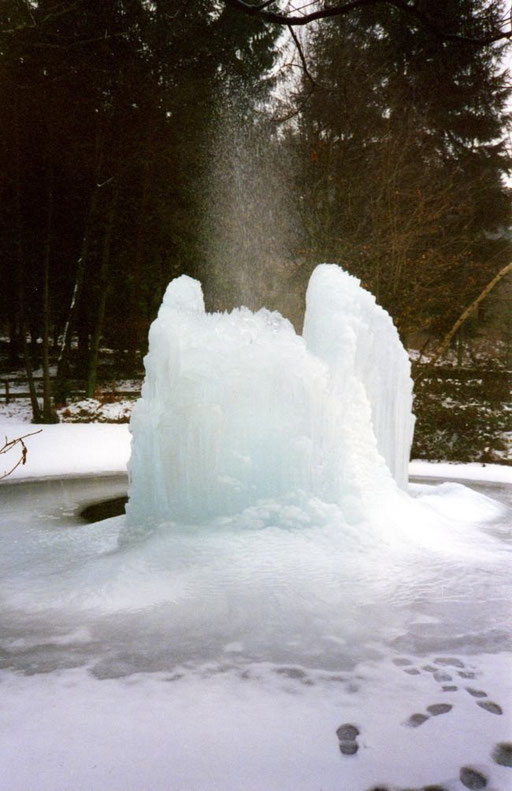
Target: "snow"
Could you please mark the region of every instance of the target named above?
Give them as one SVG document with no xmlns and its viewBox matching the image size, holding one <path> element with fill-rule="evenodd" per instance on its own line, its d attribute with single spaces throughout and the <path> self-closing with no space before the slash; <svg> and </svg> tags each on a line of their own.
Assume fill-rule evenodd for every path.
<svg viewBox="0 0 512 791">
<path fill-rule="evenodd" d="M 0 403 L 0 425 L 14 423 L 30 423 L 32 418 L 32 413 L 29 399 L 27 399 L 10 401 L 8 405 L 2 400 Z"/>
<path fill-rule="evenodd" d="M 103 424 L 60 424 L 40 426 L 26 423 L 4 422 L 1 431 L 3 440 L 11 440 L 36 432 L 24 440 L 27 448 L 26 464 L 18 466 L 4 483 L 25 479 L 126 472 L 126 467 L 130 452 L 130 437 L 127 425 Z M 11 469 L 20 457 L 20 446 L 16 445 L 9 452 L 0 456 L 0 476 Z"/>
<path fill-rule="evenodd" d="M 337 508 L 308 503 L 300 511 L 288 503 L 263 503 L 213 529 L 161 530 L 140 543 L 118 548 L 122 518 L 88 525 L 76 521 L 74 504 L 80 497 L 77 481 L 65 479 L 0 487 L 2 608 L 0 614 L 0 763 L 5 791 L 138 791 L 143 788 L 184 791 L 318 791 L 368 791 L 378 785 L 394 791 L 439 783 L 447 791 L 464 791 L 458 779 L 461 767 L 470 767 L 488 777 L 491 791 L 506 791 L 512 769 L 496 764 L 491 756 L 496 744 L 509 739 L 512 705 L 509 633 L 510 609 L 509 533 L 489 535 L 503 509 L 494 501 L 457 484 L 412 487 L 416 496 L 430 512 L 428 522 L 451 515 L 446 533 L 439 535 L 444 548 L 380 543 L 376 553 L 357 527 L 336 536 Z M 345 722 L 359 728 L 357 755 L 341 755 L 335 730 Z M 410 716 L 421 712 L 428 719 L 418 728 L 409 727 Z M 427 707 L 439 704 L 453 707 L 442 715 L 431 715 Z M 502 707 L 501 715 L 478 706 L 483 700 Z"/>
<path fill-rule="evenodd" d="M 508 741 L 512 722 L 510 512 L 502 502 L 454 482 L 412 484 L 408 495 L 398 487 L 385 461 L 400 478 L 400 451 L 392 445 L 411 428 L 407 392 L 398 407 L 385 405 L 390 383 L 382 371 L 382 404 L 370 361 L 361 357 L 356 335 L 377 323 L 387 365 L 398 378 L 406 373 L 389 324 L 374 308 L 351 298 L 353 283 L 345 280 L 349 305 L 326 301 L 336 329 L 340 310 L 347 314 L 344 343 L 351 367 L 332 354 L 332 329 L 315 320 L 315 294 L 303 341 L 277 313 L 242 311 L 208 318 L 197 283 L 188 279 L 167 293 L 159 322 L 153 325 L 146 384 L 134 418 L 135 501 L 141 515 L 154 514 L 158 497 L 166 501 L 150 529 L 137 533 L 124 516 L 86 525 L 78 515 L 83 504 L 106 499 L 105 481 L 75 480 L 79 475 L 125 473 L 131 447 L 127 425 L 58 424 L 27 438 L 28 460 L 0 485 L 0 579 L 0 767 L 4 791 L 239 791 L 368 791 L 376 787 L 392 791 L 438 785 L 447 791 L 465 791 L 459 775 L 464 767 L 482 775 L 489 791 L 510 789 L 512 769 L 493 760 L 496 744 Z M 447 477 L 510 482 L 509 470 L 495 465 L 443 465 L 412 462 L 410 470 L 419 478 Z M 353 756 L 341 753 L 336 730 L 348 722 L 358 730 Z M 211 415 L 229 409 L 228 441 L 215 433 Z M 187 498 L 160 471 L 179 462 Z M 3 425 L 9 440 L 40 427 L 10 421 Z M 313 447 L 333 468 L 312 475 Z M 332 291 L 333 270 L 321 269 L 319 287 Z M 220 439 L 220 466 L 206 440 Z M 15 449 L 0 458 L 6 470 L 17 457 Z M 297 466 L 297 449 L 305 451 L 305 470 Z M 261 425 L 266 447 L 257 446 L 257 425 Z M 155 463 L 156 487 L 144 472 Z M 386 434 L 384 415 L 391 416 L 392 430 Z M 208 508 L 193 502 L 205 494 Z M 277 460 L 257 455 L 266 448 Z M 340 411 L 332 402 L 345 397 Z M 294 444 L 298 435 L 310 441 Z"/>
<path fill-rule="evenodd" d="M 478 769 L 490 780 L 490 791 L 508 791 L 512 769 L 489 762 L 493 746 L 507 738 L 504 718 L 484 712 L 463 688 L 454 693 L 442 693 L 441 700 L 454 706 L 448 714 L 429 718 L 422 727 L 413 730 L 402 725 L 413 711 L 423 711 L 427 702 L 439 700 L 431 674 L 424 672 L 418 677 L 407 676 L 389 660 L 383 663 L 369 662 L 358 668 L 359 692 L 350 692 L 348 680 L 333 680 L 326 674 L 311 672 L 304 681 L 285 677 L 269 664 L 249 667 L 250 678 L 242 678 L 240 672 L 205 666 L 175 679 L 169 674 L 137 674 L 124 679 L 95 680 L 82 668 L 42 675 L 20 676 L 5 673 L 2 678 L 0 761 L 4 791 L 93 791 L 229 791 L 366 791 L 378 784 L 388 789 L 419 788 L 439 782 L 446 791 L 465 791 L 457 776 L 462 765 Z M 480 684 L 492 693 L 510 698 L 512 691 L 505 657 L 476 657 Z M 361 729 L 359 752 L 352 757 L 339 754 L 336 727 L 349 720 Z"/>
<path fill-rule="evenodd" d="M 134 399 L 140 394 L 140 381 L 133 380 L 118 380 L 104 387 L 103 391 L 98 393 L 95 398 L 70 399 L 67 405 L 59 407 L 56 411 L 60 422 L 87 422 L 128 423 L 134 403 Z M 4 400 L 0 400 L 0 425 L 11 422 L 26 423 L 32 423 L 32 413 L 29 399 L 25 397 L 13 399 L 14 391 L 11 387 L 11 400 L 7 405 Z M 22 387 L 26 392 L 27 386 L 26 381 Z M 121 397 L 119 393 L 127 394 L 127 397 Z"/>
<path fill-rule="evenodd" d="M 433 462 L 418 460 L 412 460 L 409 465 L 409 475 L 415 477 L 421 477 L 468 481 L 482 481 L 508 484 L 512 484 L 512 466 L 495 464 L 471 463 Z"/>
<path fill-rule="evenodd" d="M 120 399 L 110 402 L 97 398 L 86 398 L 71 403 L 59 410 L 59 420 L 66 422 L 82 422 L 125 423 L 129 422 L 133 405 L 133 400 L 129 399 Z"/>
</svg>

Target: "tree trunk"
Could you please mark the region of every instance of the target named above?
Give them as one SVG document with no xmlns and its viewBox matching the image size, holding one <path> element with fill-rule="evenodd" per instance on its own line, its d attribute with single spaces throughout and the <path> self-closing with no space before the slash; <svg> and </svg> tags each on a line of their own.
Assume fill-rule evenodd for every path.
<svg viewBox="0 0 512 791">
<path fill-rule="evenodd" d="M 26 337 L 26 331 L 23 319 L 22 320 L 22 345 L 25 367 L 29 389 L 32 413 L 33 416 L 32 423 L 41 423 L 41 414 L 34 381 L 32 363 Z M 20 305 L 22 304 L 20 300 Z"/>
<path fill-rule="evenodd" d="M 512 263 L 509 263 L 499 271 L 496 275 L 486 286 L 478 296 L 464 311 L 446 335 L 436 351 L 431 363 L 435 363 L 449 344 L 453 336 L 461 326 L 482 301 L 487 297 L 490 292 L 502 278 L 512 271 Z"/>
<path fill-rule="evenodd" d="M 127 366 L 129 372 L 135 371 L 136 353 L 140 343 L 139 330 L 139 320 L 138 300 L 140 289 L 140 284 L 144 244 L 144 231 L 145 231 L 151 186 L 153 178 L 153 163 L 152 159 L 153 143 L 153 127 L 150 121 L 146 144 L 141 201 L 138 219 L 133 264 L 133 272 L 130 299 L 130 319 L 132 323 L 129 338 L 129 344 Z"/>
<path fill-rule="evenodd" d="M 49 359 L 49 270 L 51 251 L 51 240 L 53 217 L 53 209 L 54 197 L 53 192 L 52 173 L 50 177 L 48 192 L 48 212 L 47 233 L 45 243 L 43 266 L 42 313 L 42 359 L 43 381 L 43 422 L 48 423 L 55 422 L 52 408 L 51 397 L 51 387 Z"/>
<path fill-rule="evenodd" d="M 94 328 L 92 333 L 89 358 L 87 387 L 86 392 L 87 397 L 92 397 L 96 388 L 99 347 L 103 328 L 107 295 L 108 277 L 110 266 L 112 235 L 117 205 L 118 193 L 118 185 L 116 180 L 106 221 L 98 286 L 99 290 L 99 298 Z"/>
<path fill-rule="evenodd" d="M 21 349 L 19 326 L 18 327 L 16 304 L 15 299 L 9 306 L 8 313 L 9 337 L 9 346 L 8 359 L 10 367 L 17 367 L 19 363 L 19 356 Z"/>
<path fill-rule="evenodd" d="M 69 358 L 71 339 L 76 319 L 79 302 L 83 286 L 90 246 L 92 226 L 96 213 L 99 194 L 101 173 L 103 163 L 104 145 L 103 132 L 99 132 L 96 149 L 96 162 L 92 188 L 81 246 L 80 254 L 77 263 L 74 286 L 58 359 L 57 376 L 57 383 L 61 400 L 65 401 L 66 395 L 66 382 L 69 372 Z"/>
<path fill-rule="evenodd" d="M 41 416 L 33 375 L 33 367 L 27 340 L 27 324 L 25 314 L 24 280 L 23 281 L 24 263 L 23 227 L 22 216 L 21 189 L 21 168 L 19 126 L 19 118 L 16 107 L 15 130 L 15 137 L 16 143 L 15 148 L 16 166 L 15 199 L 17 233 L 16 246 L 16 260 L 18 309 L 21 344 L 29 390 L 33 419 L 34 424 L 40 422 Z"/>
<path fill-rule="evenodd" d="M 457 331 L 467 319 L 478 305 L 483 301 L 502 278 L 512 271 L 512 262 L 502 268 L 480 293 L 477 297 L 463 312 L 443 339 L 441 343 L 437 348 L 431 360 L 431 365 L 434 365 L 443 353 L 450 343 L 453 337 Z M 423 372 L 416 377 L 416 381 L 421 380 L 426 373 L 426 365 Z"/>
<path fill-rule="evenodd" d="M 90 306 L 81 303 L 75 323 L 77 343 L 76 360 L 76 366 L 80 380 L 86 377 L 81 373 L 87 370 L 89 351 L 89 320 Z M 90 298 L 88 295 L 87 303 Z"/>
<path fill-rule="evenodd" d="M 463 366 L 464 352 L 464 346 L 463 337 L 464 331 L 462 326 L 458 332 L 456 338 L 457 365 L 458 368 L 461 368 Z"/>
</svg>

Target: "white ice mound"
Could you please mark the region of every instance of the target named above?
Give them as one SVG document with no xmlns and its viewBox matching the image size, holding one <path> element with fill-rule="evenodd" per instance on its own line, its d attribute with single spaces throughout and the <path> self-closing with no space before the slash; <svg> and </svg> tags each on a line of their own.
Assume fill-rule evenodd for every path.
<svg viewBox="0 0 512 791">
<path fill-rule="evenodd" d="M 195 523 L 239 512 L 258 501 L 298 491 L 341 506 L 350 522 L 365 516 L 365 505 L 405 484 L 413 428 L 411 384 L 408 359 L 389 316 L 353 278 L 334 265 L 320 265 L 313 273 L 308 290 L 304 337 L 298 336 L 290 323 L 279 314 L 264 309 L 254 313 L 244 307 L 228 313 L 205 314 L 200 283 L 184 275 L 169 284 L 158 316 L 150 328 L 145 382 L 131 419 L 132 453 L 129 467 L 131 481 L 127 511 L 128 531 L 134 535 L 163 520 Z"/>
<path fill-rule="evenodd" d="M 377 304 L 373 295 L 360 286 L 360 281 L 335 265 L 324 264 L 317 267 L 311 276 L 306 297 L 306 309 L 303 336 L 309 350 L 328 364 L 333 383 L 343 403 L 349 402 L 354 389 L 363 389 L 371 409 L 371 421 L 378 448 L 397 483 L 403 489 L 407 488 L 409 458 L 414 428 L 414 417 L 412 413 L 412 385 L 409 357 L 401 343 L 398 333 L 389 314 Z"/>
</svg>

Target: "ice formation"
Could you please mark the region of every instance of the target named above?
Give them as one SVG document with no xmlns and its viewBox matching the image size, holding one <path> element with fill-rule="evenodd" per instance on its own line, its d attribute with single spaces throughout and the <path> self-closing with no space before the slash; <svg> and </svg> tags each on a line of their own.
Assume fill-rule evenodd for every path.
<svg viewBox="0 0 512 791">
<path fill-rule="evenodd" d="M 113 494 L 106 479 L 59 479 L 0 486 L 0 581 L 0 680 L 2 687 L 0 761 L 13 791 L 52 791 L 69 777 L 72 788 L 230 789 L 250 785 L 256 791 L 330 789 L 349 788 L 452 788 L 464 765 L 491 788 L 506 788 L 508 768 L 488 762 L 506 732 L 510 691 L 510 512 L 487 496 L 455 483 L 413 485 L 403 493 L 412 424 L 408 363 L 390 319 L 356 281 L 334 266 L 318 267 L 308 290 L 304 336 L 300 338 L 280 315 L 241 309 L 229 314 L 205 314 L 199 282 L 183 277 L 171 283 L 151 332 L 145 386 L 134 413 L 129 514 L 93 524 L 81 523 L 78 506 Z M 55 463 L 55 431 L 67 433 L 89 465 L 93 426 L 56 426 L 46 448 Z M 364 747 L 355 758 L 340 754 L 339 725 L 356 722 Z M 59 454 L 60 471 L 69 471 L 70 455 Z M 508 491 L 491 486 L 486 491 L 507 501 Z M 417 717 L 425 721 L 421 728 L 410 727 Z M 26 743 L 36 760 L 26 761 Z"/>
<path fill-rule="evenodd" d="M 299 492 L 339 506 L 350 521 L 358 521 L 367 513 L 366 506 L 406 485 L 408 457 L 413 434 L 412 391 L 408 359 L 391 319 L 354 277 L 334 265 L 322 264 L 313 272 L 307 292 L 304 331 L 302 338 L 280 314 L 263 309 L 255 313 L 243 307 L 228 313 L 206 314 L 200 283 L 184 275 L 170 282 L 159 312 L 150 330 L 145 383 L 131 420 L 132 448 L 127 518 L 132 534 L 166 520 L 192 524 L 241 512 L 258 501 Z"/>
</svg>

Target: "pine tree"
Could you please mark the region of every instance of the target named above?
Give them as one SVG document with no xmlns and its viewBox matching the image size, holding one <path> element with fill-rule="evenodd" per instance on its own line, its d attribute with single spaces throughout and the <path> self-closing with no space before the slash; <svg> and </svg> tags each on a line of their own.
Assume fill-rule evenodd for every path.
<svg viewBox="0 0 512 791">
<path fill-rule="evenodd" d="M 302 111 L 298 135 L 303 149 L 304 220 L 312 257 L 335 260 L 360 277 L 390 311 L 405 334 L 416 325 L 440 333 L 510 255 L 509 242 L 499 237 L 499 230 L 508 225 L 509 197 L 502 178 L 509 165 L 504 134 L 505 106 L 509 91 L 499 65 L 500 47 L 473 47 L 467 44 L 443 42 L 425 28 L 404 25 L 400 15 L 369 8 L 349 17 L 318 25 L 309 38 L 307 54 L 312 79 L 304 77 L 304 94 L 311 94 Z M 452 22 L 476 17 L 483 5 L 477 0 L 429 2 L 429 10 L 448 30 Z"/>
<path fill-rule="evenodd" d="M 278 32 L 203 0 L 188 4 L 178 0 L 87 2 L 57 5 L 49 0 L 25 5 L 7 0 L 0 12 L 0 149 L 2 213 L 1 266 L 7 268 L 15 249 L 24 250 L 19 270 L 23 283 L 25 320 L 35 340 L 45 325 L 63 344 L 62 380 L 73 372 L 68 353 L 72 333 L 77 334 L 81 354 L 74 358 L 76 376 L 89 378 L 88 392 L 95 390 L 97 347 L 102 333 L 112 345 L 127 352 L 132 367 L 168 280 L 183 272 L 196 275 L 201 264 L 200 236 L 202 197 L 209 167 L 206 143 L 219 101 L 235 89 L 262 100 L 266 81 L 259 79 L 274 61 L 272 44 Z M 16 304 L 10 321 L 13 341 L 21 335 Z M 41 299 L 46 282 L 48 300 Z"/>
</svg>

